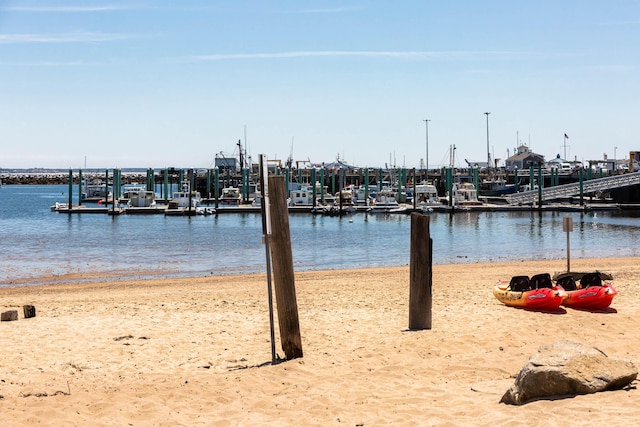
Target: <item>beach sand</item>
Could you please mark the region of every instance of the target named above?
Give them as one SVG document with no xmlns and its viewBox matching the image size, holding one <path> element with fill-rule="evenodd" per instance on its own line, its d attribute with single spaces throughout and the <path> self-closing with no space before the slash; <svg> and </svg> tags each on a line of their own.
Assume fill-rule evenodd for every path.
<svg viewBox="0 0 640 427">
<path fill-rule="evenodd" d="M 491 290 L 496 281 L 516 275 L 563 271 L 567 260 L 485 264 L 436 265 L 433 270 L 433 329 L 408 332 L 409 267 L 344 271 L 296 272 L 296 288 L 304 357 L 272 365 L 265 275 L 215 276 L 198 278 L 71 284 L 0 289 L 0 310 L 19 309 L 20 320 L 0 323 L 0 408 L 2 425 L 252 426 L 264 424 L 290 426 L 466 425 L 493 426 L 637 425 L 640 418 L 640 394 L 634 384 L 628 389 L 555 400 L 540 400 L 516 408 L 498 402 L 530 355 L 543 345 L 570 338 L 597 347 L 613 358 L 627 360 L 640 367 L 640 258 L 572 260 L 572 271 L 602 270 L 612 273 L 619 293 L 612 305 L 615 311 L 595 313 L 568 309 L 559 315 L 508 308 L 494 299 Z M 36 318 L 23 319 L 22 305 L 33 304 L 38 312 Z M 277 353 L 282 353 L 276 324 Z"/>
</svg>

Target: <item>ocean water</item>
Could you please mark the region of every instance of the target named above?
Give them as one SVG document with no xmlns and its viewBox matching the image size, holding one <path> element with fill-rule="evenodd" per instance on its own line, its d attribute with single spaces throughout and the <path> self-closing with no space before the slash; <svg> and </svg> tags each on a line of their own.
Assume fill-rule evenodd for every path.
<svg viewBox="0 0 640 427">
<path fill-rule="evenodd" d="M 216 216 L 179 217 L 159 215 L 133 215 L 111 216 L 104 214 L 59 214 L 49 209 L 56 202 L 67 202 L 67 186 L 5 186 L 0 187 L 0 287 L 41 283 L 40 278 L 54 276 L 43 283 L 56 283 L 55 276 L 79 273 L 109 275 L 112 280 L 156 275 L 162 277 L 216 275 L 266 271 L 265 251 L 261 241 L 262 230 L 260 214 L 220 214 Z M 433 260 L 436 264 L 490 262 L 541 259 L 566 260 L 567 236 L 562 229 L 563 217 L 573 217 L 574 230 L 570 235 L 570 254 L 572 259 L 640 255 L 640 212 L 597 211 L 588 213 L 544 212 L 482 212 L 432 213 L 430 231 L 433 241 Z M 408 265 L 410 246 L 410 216 L 402 215 L 383 216 L 359 213 L 340 218 L 297 214 L 289 215 L 295 271 Z"/>
</svg>

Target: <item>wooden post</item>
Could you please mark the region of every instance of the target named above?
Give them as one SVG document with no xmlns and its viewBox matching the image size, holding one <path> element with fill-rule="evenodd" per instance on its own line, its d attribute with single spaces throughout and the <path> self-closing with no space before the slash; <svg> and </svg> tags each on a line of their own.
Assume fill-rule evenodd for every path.
<svg viewBox="0 0 640 427">
<path fill-rule="evenodd" d="M 432 325 L 432 241 L 429 228 L 430 220 L 430 216 L 417 213 L 411 213 L 411 227 L 410 268 L 409 324 L 409 330 L 431 329 Z"/>
<path fill-rule="evenodd" d="M 303 357 L 295 289 L 293 262 L 288 215 L 286 182 L 282 176 L 270 176 L 268 180 L 270 207 L 271 229 L 272 233 L 270 238 L 274 283 L 279 327 L 282 347 L 287 359 Z"/>
</svg>

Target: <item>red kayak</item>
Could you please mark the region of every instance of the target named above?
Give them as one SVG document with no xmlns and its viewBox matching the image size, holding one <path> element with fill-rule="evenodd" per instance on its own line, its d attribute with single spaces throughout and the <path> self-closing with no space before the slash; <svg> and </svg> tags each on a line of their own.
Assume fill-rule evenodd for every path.
<svg viewBox="0 0 640 427">
<path fill-rule="evenodd" d="M 558 309 L 562 302 L 565 295 L 564 290 L 558 286 L 554 286 L 549 274 L 545 273 L 543 274 L 535 275 L 530 280 L 528 276 L 514 276 L 508 284 L 504 282 L 500 282 L 494 287 L 493 292 L 495 297 L 506 305 L 540 311 L 554 311 Z"/>
<path fill-rule="evenodd" d="M 584 273 L 579 278 L 574 274 L 570 273 L 566 273 L 557 277 L 556 281 L 557 285 L 562 287 L 566 291 L 566 295 L 562 301 L 562 305 L 573 308 L 582 309 L 603 309 L 609 307 L 613 299 L 617 294 L 617 290 L 609 283 L 603 283 L 601 275 L 598 271 L 594 273 Z"/>
</svg>

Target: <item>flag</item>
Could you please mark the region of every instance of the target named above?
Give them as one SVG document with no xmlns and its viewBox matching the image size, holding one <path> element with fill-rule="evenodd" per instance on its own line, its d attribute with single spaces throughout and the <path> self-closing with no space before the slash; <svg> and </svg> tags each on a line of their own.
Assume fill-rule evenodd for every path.
<svg viewBox="0 0 640 427">
<path fill-rule="evenodd" d="M 568 135 L 565 133 L 564 136 L 565 139 L 569 139 Z"/>
</svg>

